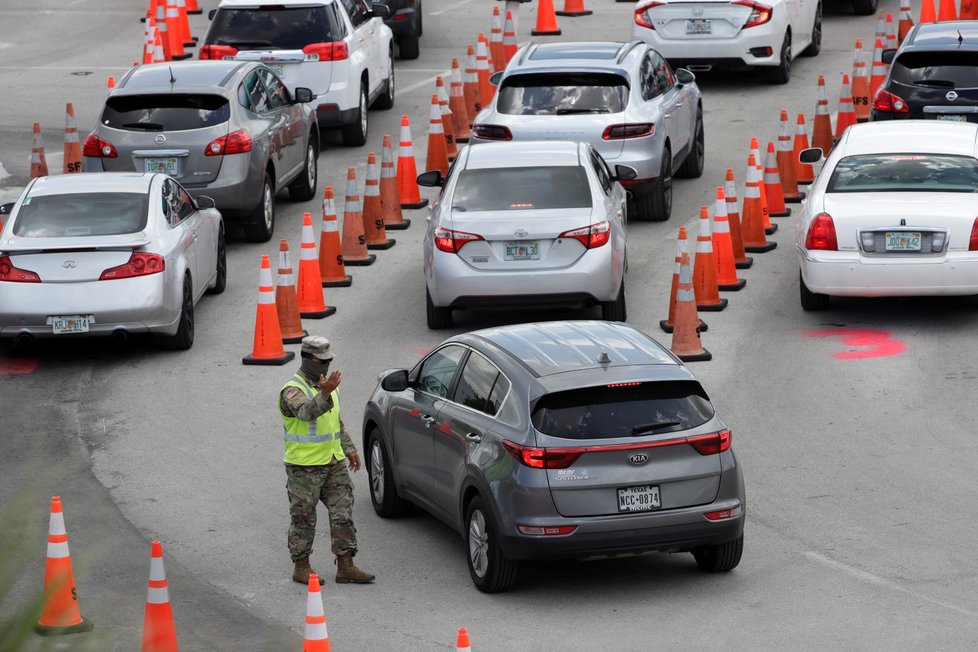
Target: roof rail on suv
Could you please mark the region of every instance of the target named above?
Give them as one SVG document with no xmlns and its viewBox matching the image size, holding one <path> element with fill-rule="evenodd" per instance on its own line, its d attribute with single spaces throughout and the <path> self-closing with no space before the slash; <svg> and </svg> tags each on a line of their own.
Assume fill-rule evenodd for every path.
<svg viewBox="0 0 978 652">
<path fill-rule="evenodd" d="M 637 40 L 624 44 L 620 48 L 617 56 L 616 63 L 620 65 L 623 61 L 626 56 L 637 46 L 642 44 L 644 42 Z"/>
<path fill-rule="evenodd" d="M 523 64 L 531 50 L 535 51 L 535 49 L 540 46 L 533 41 L 530 41 L 524 48 L 522 53 L 517 63 L 518 66 Z"/>
</svg>

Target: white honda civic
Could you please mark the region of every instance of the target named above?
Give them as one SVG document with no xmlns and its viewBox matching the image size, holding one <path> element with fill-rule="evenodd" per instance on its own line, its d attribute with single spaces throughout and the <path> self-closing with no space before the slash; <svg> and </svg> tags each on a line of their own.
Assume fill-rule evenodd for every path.
<svg viewBox="0 0 978 652">
<path fill-rule="evenodd" d="M 861 296 L 978 295 L 978 124 L 924 120 L 869 122 L 852 126 L 843 135 L 820 170 L 799 215 L 796 238 L 800 267 L 800 301 L 805 310 L 826 309 L 830 296 Z M 820 150 L 805 150 L 803 158 L 818 157 Z"/>
</svg>

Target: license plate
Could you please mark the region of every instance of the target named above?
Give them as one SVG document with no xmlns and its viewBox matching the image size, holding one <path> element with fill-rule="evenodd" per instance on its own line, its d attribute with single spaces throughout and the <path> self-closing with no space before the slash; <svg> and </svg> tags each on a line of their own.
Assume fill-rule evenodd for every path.
<svg viewBox="0 0 978 652">
<path fill-rule="evenodd" d="M 937 120 L 952 121 L 963 122 L 967 122 L 968 120 L 966 115 L 958 114 L 937 114 L 936 118 Z"/>
<path fill-rule="evenodd" d="M 647 511 L 659 508 L 661 505 L 659 491 L 659 487 L 655 486 L 638 486 L 618 489 L 618 508 L 620 512 L 632 512 Z"/>
<path fill-rule="evenodd" d="M 162 173 L 175 176 L 178 169 L 178 159 L 174 157 L 166 158 L 148 158 L 144 159 L 144 171 L 154 173 Z"/>
<path fill-rule="evenodd" d="M 86 333 L 89 332 L 89 316 L 72 315 L 70 316 L 53 316 L 49 318 L 54 334 Z"/>
<path fill-rule="evenodd" d="M 885 232 L 885 251 L 921 251 L 921 232 Z"/>
<path fill-rule="evenodd" d="M 523 241 L 521 242 L 507 242 L 505 245 L 505 260 L 537 260 L 540 258 L 539 251 L 539 241 Z"/>
<path fill-rule="evenodd" d="M 711 20 L 707 19 L 690 19 L 686 21 L 686 34 L 711 34 Z"/>
<path fill-rule="evenodd" d="M 273 71 L 280 78 L 284 76 L 285 68 L 284 64 L 280 64 L 266 63 L 265 65 Z"/>
</svg>

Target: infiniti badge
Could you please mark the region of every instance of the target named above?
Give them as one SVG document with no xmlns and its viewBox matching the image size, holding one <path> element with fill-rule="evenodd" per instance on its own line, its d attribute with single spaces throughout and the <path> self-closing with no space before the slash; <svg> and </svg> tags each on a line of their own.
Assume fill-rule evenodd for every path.
<svg viewBox="0 0 978 652">
<path fill-rule="evenodd" d="M 650 457 L 644 453 L 637 453 L 629 456 L 628 458 L 629 462 L 635 465 L 640 465 L 646 463 Z"/>
<path fill-rule="evenodd" d="M 958 98 L 958 95 L 953 89 L 946 94 L 946 99 L 953 102 L 954 101 Z"/>
<path fill-rule="evenodd" d="M 166 137 L 163 133 L 156 135 L 154 139 L 155 143 L 160 144 L 162 144 L 166 142 Z"/>
<path fill-rule="evenodd" d="M 76 268 L 76 262 L 72 260 L 66 260 L 63 264 L 63 268 L 69 269 Z"/>
</svg>

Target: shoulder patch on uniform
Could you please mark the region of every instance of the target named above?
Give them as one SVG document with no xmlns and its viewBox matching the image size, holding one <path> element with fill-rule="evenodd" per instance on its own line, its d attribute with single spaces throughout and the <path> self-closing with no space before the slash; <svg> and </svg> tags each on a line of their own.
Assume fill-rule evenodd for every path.
<svg viewBox="0 0 978 652">
<path fill-rule="evenodd" d="M 291 387 L 286 390 L 285 397 L 286 400 L 290 400 L 297 395 L 300 391 L 300 389 L 295 387 Z"/>
</svg>

